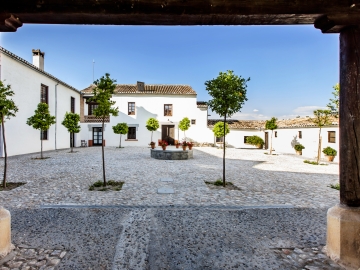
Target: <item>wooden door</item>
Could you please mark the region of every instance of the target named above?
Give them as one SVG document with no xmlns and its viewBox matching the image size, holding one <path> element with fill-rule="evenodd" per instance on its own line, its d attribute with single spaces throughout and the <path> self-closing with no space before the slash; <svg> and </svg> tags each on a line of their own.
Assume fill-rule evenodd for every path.
<svg viewBox="0 0 360 270">
<path fill-rule="evenodd" d="M 265 132 L 265 149 L 268 149 L 268 132 Z"/>
<path fill-rule="evenodd" d="M 170 145 L 174 145 L 175 139 L 175 125 L 162 125 L 162 140 L 167 142 Z"/>
</svg>

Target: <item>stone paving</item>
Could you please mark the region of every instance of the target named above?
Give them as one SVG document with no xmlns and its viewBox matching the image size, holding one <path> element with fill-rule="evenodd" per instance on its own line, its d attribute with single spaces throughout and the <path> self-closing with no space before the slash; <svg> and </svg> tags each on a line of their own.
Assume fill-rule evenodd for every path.
<svg viewBox="0 0 360 270">
<path fill-rule="evenodd" d="M 222 176 L 222 150 L 208 147 L 194 148 L 194 158 L 190 160 L 164 161 L 150 158 L 150 149 L 139 147 L 115 148 L 105 147 L 107 180 L 125 181 L 122 191 L 89 191 L 88 186 L 102 177 L 101 164 L 101 149 L 97 147 L 76 149 L 77 153 L 71 153 L 67 150 L 45 152 L 50 158 L 43 160 L 32 159 L 38 154 L 9 157 L 8 182 L 26 182 L 27 184 L 10 191 L 0 192 L 1 204 L 12 213 L 13 242 L 17 248 L 4 261 L 0 261 L 0 270 L 20 269 L 192 269 L 341 269 L 338 265 L 329 259 L 322 250 L 325 242 L 327 208 L 334 206 L 339 200 L 339 192 L 328 187 L 338 181 L 338 164 L 332 163 L 326 166 L 316 166 L 303 163 L 304 157 L 292 155 L 265 155 L 263 150 L 227 149 L 226 172 L 227 180 L 232 182 L 242 190 L 224 190 L 210 189 L 203 181 L 214 181 Z M 174 189 L 174 194 L 157 194 L 160 188 Z"/>
<path fill-rule="evenodd" d="M 125 181 L 122 192 L 94 192 L 88 190 L 89 185 L 102 178 L 101 155 L 101 149 L 97 147 L 90 148 L 78 148 L 76 153 L 71 153 L 67 150 L 55 151 L 46 153 L 50 158 L 43 160 L 32 159 L 36 154 L 9 157 L 8 176 L 8 182 L 26 182 L 27 184 L 13 190 L 1 193 L 2 199 L 2 204 L 5 208 L 18 207 L 34 208 L 43 205 L 190 205 L 206 206 L 211 205 L 243 206 L 248 205 L 279 205 L 290 204 L 296 207 L 331 207 L 339 201 L 339 192 L 327 186 L 338 182 L 338 164 L 330 164 L 326 166 L 317 166 L 303 163 L 303 158 L 298 156 L 282 155 L 273 156 L 265 155 L 263 150 L 227 149 L 226 174 L 227 179 L 242 190 L 215 190 L 208 188 L 204 181 L 214 181 L 222 176 L 222 150 L 214 148 L 194 148 L 194 158 L 190 160 L 169 161 L 152 159 L 150 155 L 150 149 L 138 147 L 116 148 L 107 147 L 105 152 L 106 160 L 106 174 L 108 180 Z M 157 190 L 162 187 L 173 188 L 175 193 L 168 195 L 158 194 Z M 159 180 L 164 177 L 172 178 L 173 182 L 166 183 Z"/>
</svg>

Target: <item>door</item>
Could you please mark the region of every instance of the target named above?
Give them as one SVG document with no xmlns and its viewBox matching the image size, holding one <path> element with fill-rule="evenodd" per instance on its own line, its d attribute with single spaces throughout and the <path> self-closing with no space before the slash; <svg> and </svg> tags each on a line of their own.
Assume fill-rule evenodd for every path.
<svg viewBox="0 0 360 270">
<path fill-rule="evenodd" d="M 167 142 L 169 146 L 170 145 L 174 145 L 175 137 L 175 125 L 162 125 L 162 140 Z"/>
<path fill-rule="evenodd" d="M 102 143 L 103 137 L 102 127 L 94 127 L 93 130 L 93 145 L 100 145 L 101 147 Z"/>
<path fill-rule="evenodd" d="M 268 149 L 268 132 L 265 132 L 265 149 Z"/>
</svg>

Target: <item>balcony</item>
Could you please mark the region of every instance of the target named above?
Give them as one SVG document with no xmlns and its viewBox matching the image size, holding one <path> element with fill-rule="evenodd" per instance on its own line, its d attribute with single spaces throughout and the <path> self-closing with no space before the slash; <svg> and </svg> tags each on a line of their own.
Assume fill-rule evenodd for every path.
<svg viewBox="0 0 360 270">
<path fill-rule="evenodd" d="M 93 115 L 85 115 L 84 118 L 84 122 L 87 123 L 101 123 L 102 121 L 102 117 L 98 117 Z M 109 123 L 110 121 L 110 116 L 106 116 L 104 121 L 105 123 Z"/>
</svg>

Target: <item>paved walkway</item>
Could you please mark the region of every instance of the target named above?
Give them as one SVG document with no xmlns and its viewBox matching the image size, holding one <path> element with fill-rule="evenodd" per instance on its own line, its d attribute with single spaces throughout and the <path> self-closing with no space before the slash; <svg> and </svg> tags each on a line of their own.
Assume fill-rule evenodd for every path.
<svg viewBox="0 0 360 270">
<path fill-rule="evenodd" d="M 338 203 L 339 192 L 327 186 L 338 182 L 338 163 L 325 166 L 316 166 L 303 163 L 304 158 L 290 155 L 267 156 L 262 150 L 227 149 L 227 179 L 242 189 L 230 191 L 209 189 L 203 181 L 214 181 L 222 176 L 222 150 L 211 148 L 194 148 L 194 160 L 176 161 L 163 161 L 150 158 L 149 148 L 129 147 L 121 149 L 106 147 L 106 164 L 108 180 L 126 181 L 121 192 L 88 192 L 88 186 L 101 178 L 101 148 L 79 148 L 72 154 L 66 150 L 47 152 L 49 159 L 43 160 L 32 159 L 36 154 L 13 157 L 9 159 L 9 182 L 27 182 L 25 186 L 6 192 L 0 192 L 1 204 L 12 212 L 12 240 L 17 248 L 7 257 L 0 261 L 0 270 L 17 269 L 161 269 L 307 269 L 341 269 L 326 256 L 322 249 L 325 244 L 327 208 Z M 169 187 L 174 188 L 175 194 L 157 194 L 157 188 Z M 174 182 L 162 182 L 159 178 L 172 178 Z"/>
</svg>

